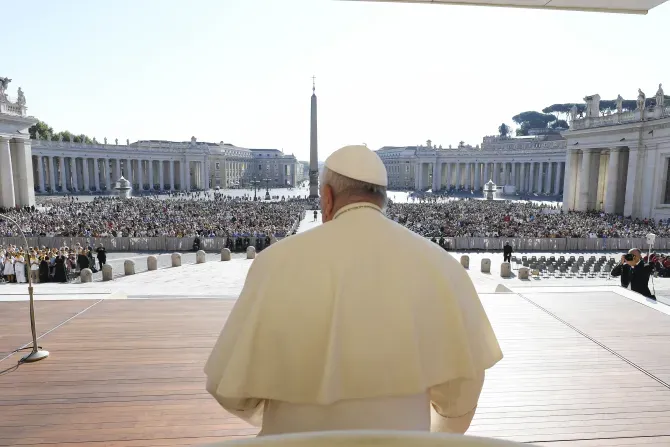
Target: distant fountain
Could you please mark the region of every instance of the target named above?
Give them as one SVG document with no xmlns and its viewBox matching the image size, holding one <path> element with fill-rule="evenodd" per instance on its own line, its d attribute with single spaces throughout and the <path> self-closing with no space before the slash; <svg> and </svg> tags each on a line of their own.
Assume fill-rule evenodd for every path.
<svg viewBox="0 0 670 447">
<path fill-rule="evenodd" d="M 131 187 L 130 182 L 126 179 L 122 175 L 116 183 L 114 188 L 117 192 L 118 197 L 125 199 L 129 199 L 131 196 Z"/>
<path fill-rule="evenodd" d="M 495 199 L 495 195 L 497 192 L 497 185 L 491 180 L 485 184 L 484 189 L 484 194 L 486 199 L 489 200 L 493 200 Z"/>
</svg>

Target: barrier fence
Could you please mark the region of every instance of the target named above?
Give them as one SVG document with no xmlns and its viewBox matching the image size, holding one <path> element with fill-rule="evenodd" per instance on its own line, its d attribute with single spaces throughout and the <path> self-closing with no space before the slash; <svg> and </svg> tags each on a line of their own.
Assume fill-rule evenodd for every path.
<svg viewBox="0 0 670 447">
<path fill-rule="evenodd" d="M 560 238 L 499 238 L 457 237 L 455 238 L 444 238 L 446 249 L 466 251 L 479 250 L 493 251 L 502 250 L 505 242 L 509 241 L 515 251 L 562 252 L 591 251 L 626 251 L 632 248 L 647 249 L 646 238 L 610 238 L 606 239 Z M 167 252 L 192 251 L 194 237 L 142 237 L 136 238 L 126 237 L 106 238 L 84 237 L 27 237 L 28 243 L 31 247 L 42 246 L 51 247 L 72 247 L 78 243 L 82 246 L 103 247 L 110 252 L 143 252 L 148 251 Z M 206 251 L 218 252 L 226 246 L 226 238 L 202 238 L 200 248 Z M 0 247 L 10 244 L 21 246 L 25 245 L 21 237 L 0 237 Z M 656 238 L 654 250 L 661 251 L 670 250 L 670 239 L 664 238 Z M 250 244 L 256 245 L 256 237 L 250 237 Z M 232 238 L 234 247 L 237 238 Z"/>
</svg>

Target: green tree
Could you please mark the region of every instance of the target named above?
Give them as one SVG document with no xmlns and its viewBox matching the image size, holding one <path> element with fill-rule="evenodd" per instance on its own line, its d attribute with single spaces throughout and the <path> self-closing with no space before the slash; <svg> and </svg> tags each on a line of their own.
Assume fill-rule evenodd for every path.
<svg viewBox="0 0 670 447">
<path fill-rule="evenodd" d="M 504 138 L 508 137 L 511 131 L 511 130 L 507 124 L 503 123 L 499 126 L 498 131 L 500 136 Z"/>
<path fill-rule="evenodd" d="M 535 128 L 546 129 L 548 124 L 557 120 L 556 115 L 540 113 L 536 111 L 526 111 L 528 112 L 523 112 L 513 117 L 513 121 L 521 127 L 516 132 L 517 136 L 528 136 L 530 129 L 537 129 Z"/>
<path fill-rule="evenodd" d="M 33 139 L 49 139 L 53 133 L 53 129 L 49 125 L 44 122 L 38 121 L 37 123 L 29 128 L 30 137 Z"/>
<path fill-rule="evenodd" d="M 37 123 L 29 128 L 29 133 L 31 138 L 34 139 L 57 141 L 62 137 L 62 141 L 92 143 L 92 139 L 84 134 L 75 135 L 68 131 L 54 132 L 53 128 L 46 123 L 39 120 Z"/>
</svg>

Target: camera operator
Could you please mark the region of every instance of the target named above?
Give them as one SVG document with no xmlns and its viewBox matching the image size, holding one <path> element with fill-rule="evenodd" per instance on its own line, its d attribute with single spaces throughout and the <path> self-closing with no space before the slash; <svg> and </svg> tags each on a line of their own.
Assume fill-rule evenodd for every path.
<svg viewBox="0 0 670 447">
<path fill-rule="evenodd" d="M 633 248 L 626 255 L 621 256 L 621 262 L 612 270 L 611 275 L 614 277 L 621 277 L 621 283 L 622 287 L 626 288 L 630 285 L 631 290 L 651 299 L 656 299 L 648 287 L 649 279 L 654 270 L 654 264 L 646 264 L 642 258 L 640 249 Z"/>
</svg>

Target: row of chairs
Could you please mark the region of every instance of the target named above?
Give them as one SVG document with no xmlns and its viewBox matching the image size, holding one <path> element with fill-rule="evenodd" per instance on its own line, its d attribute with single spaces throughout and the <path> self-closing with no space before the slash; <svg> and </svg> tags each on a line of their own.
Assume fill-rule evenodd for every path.
<svg viewBox="0 0 670 447">
<path fill-rule="evenodd" d="M 612 269 L 616 262 L 614 258 L 609 258 L 602 256 L 597 259 L 596 256 L 591 256 L 587 259 L 583 256 L 571 256 L 567 257 L 563 256 L 556 257 L 536 256 L 523 256 L 519 259 L 514 255 L 511 260 L 516 269 L 526 267 L 530 269 L 533 276 L 538 277 L 573 278 L 604 278 L 609 277 Z"/>
</svg>

